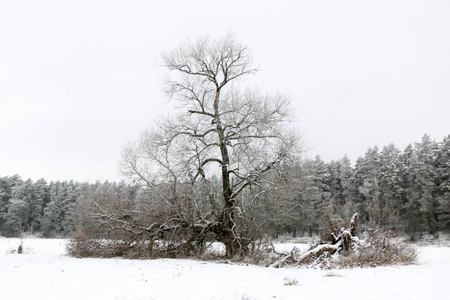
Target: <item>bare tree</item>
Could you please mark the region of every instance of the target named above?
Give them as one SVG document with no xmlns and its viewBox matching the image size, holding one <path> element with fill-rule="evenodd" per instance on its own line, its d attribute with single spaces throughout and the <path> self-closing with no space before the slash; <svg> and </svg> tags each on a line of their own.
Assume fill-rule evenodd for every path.
<svg viewBox="0 0 450 300">
<path fill-rule="evenodd" d="M 206 206 L 197 205 L 198 198 L 192 197 L 189 210 L 196 220 L 201 222 L 215 233 L 218 240 L 225 244 L 228 257 L 247 250 L 249 240 L 239 234 L 236 221 L 237 207 L 237 200 L 241 201 L 245 191 L 254 186 L 256 192 L 246 194 L 247 201 L 254 202 L 265 193 L 274 188 L 273 176 L 281 164 L 290 160 L 298 148 L 299 137 L 292 128 L 291 110 L 289 97 L 282 94 L 264 94 L 257 90 L 244 89 L 239 84 L 244 77 L 256 73 L 259 69 L 252 66 L 252 60 L 247 48 L 239 43 L 231 35 L 219 40 L 206 37 L 192 43 L 186 43 L 173 51 L 163 54 L 163 65 L 170 71 L 165 86 L 165 92 L 179 103 L 179 112 L 176 117 L 162 121 L 155 128 L 144 133 L 138 142 L 125 148 L 123 154 L 123 170 L 125 174 L 151 188 L 157 193 L 161 193 L 161 199 L 167 207 L 183 206 L 185 212 L 187 203 L 180 201 L 187 196 L 180 193 L 180 187 L 189 184 L 193 186 L 204 185 L 201 201 L 210 202 Z M 219 200 L 215 195 L 214 187 L 209 180 L 214 176 L 221 179 L 221 190 Z M 175 210 L 178 218 L 184 214 L 179 210 Z"/>
</svg>

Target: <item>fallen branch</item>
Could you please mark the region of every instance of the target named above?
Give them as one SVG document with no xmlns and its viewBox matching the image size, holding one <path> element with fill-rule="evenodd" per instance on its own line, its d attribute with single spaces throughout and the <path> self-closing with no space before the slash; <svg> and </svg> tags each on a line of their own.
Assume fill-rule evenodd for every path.
<svg viewBox="0 0 450 300">
<path fill-rule="evenodd" d="M 286 264 L 291 259 L 295 264 L 302 264 L 308 262 L 312 259 L 318 259 L 326 253 L 333 254 L 338 253 L 342 251 L 348 251 L 354 249 L 354 243 L 360 244 L 360 240 L 356 235 L 357 218 L 357 214 L 354 214 L 351 220 L 349 229 L 342 228 L 339 234 L 333 234 L 335 242 L 334 243 L 318 244 L 313 246 L 307 251 L 301 254 L 296 247 L 287 255 L 269 266 L 272 267 L 279 268 Z"/>
</svg>

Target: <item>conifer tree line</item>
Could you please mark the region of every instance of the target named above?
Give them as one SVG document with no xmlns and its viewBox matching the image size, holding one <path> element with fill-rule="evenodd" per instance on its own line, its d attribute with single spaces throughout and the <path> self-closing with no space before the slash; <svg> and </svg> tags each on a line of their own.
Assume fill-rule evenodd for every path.
<svg viewBox="0 0 450 300">
<path fill-rule="evenodd" d="M 126 193 L 131 187 L 123 182 L 118 183 L 100 182 L 93 184 L 70 181 L 61 181 L 47 183 L 44 179 L 40 179 L 34 182 L 29 179 L 24 181 L 17 175 L 13 176 L 0 177 L 0 226 L 1 234 L 5 236 L 18 236 L 23 233 L 40 235 L 46 237 L 69 237 L 76 229 L 77 222 L 76 217 L 78 207 L 85 197 L 94 193 L 98 190 L 106 190 L 118 195 Z"/>
<path fill-rule="evenodd" d="M 365 228 L 385 228 L 399 234 L 407 234 L 413 239 L 424 233 L 435 234 L 440 231 L 450 232 L 450 135 L 439 142 L 433 141 L 429 135 L 424 135 L 421 141 L 408 145 L 402 152 L 392 144 L 385 146 L 381 149 L 376 146 L 369 148 L 365 154 L 357 159 L 354 166 L 347 157 L 326 163 L 319 157 L 312 159 L 299 159 L 293 163 L 282 168 L 283 176 L 293 182 L 290 188 L 263 195 L 257 206 L 252 208 L 252 215 L 244 220 L 249 224 L 263 224 L 262 233 L 275 237 L 282 234 L 291 234 L 295 236 L 306 234 L 317 234 L 331 226 L 340 226 L 341 222 L 348 221 L 355 212 L 359 213 L 361 225 Z M 80 227 L 87 226 L 90 204 L 119 207 L 144 208 L 153 212 L 158 211 L 158 202 L 163 194 L 154 194 L 146 188 L 123 182 L 98 182 L 93 184 L 68 181 L 47 182 L 43 179 L 35 181 L 21 179 L 19 175 L 0 177 L 0 231 L 3 236 L 18 236 L 25 233 L 40 235 L 46 237 L 69 237 Z M 221 197 L 219 179 L 210 178 L 212 189 L 199 187 L 196 191 L 188 190 L 189 197 L 197 197 L 196 205 Z"/>
</svg>

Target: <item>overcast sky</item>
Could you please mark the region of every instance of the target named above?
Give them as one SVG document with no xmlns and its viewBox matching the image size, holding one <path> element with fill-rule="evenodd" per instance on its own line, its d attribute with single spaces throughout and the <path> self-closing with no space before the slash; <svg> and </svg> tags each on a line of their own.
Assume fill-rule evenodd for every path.
<svg viewBox="0 0 450 300">
<path fill-rule="evenodd" d="M 269 91 L 274 90 L 288 93 L 292 98 L 296 111 L 298 126 L 310 148 L 308 156 L 320 155 L 324 160 L 341 159 L 346 153 L 352 161 L 364 154 L 369 146 L 384 146 L 392 142 L 402 150 L 408 143 L 419 142 L 424 132 L 439 141 L 450 132 L 450 0 L 346 0 L 210 1 L 66 0 L 0 0 L 0 176 L 19 174 L 24 179 L 95 181 L 120 180 L 118 164 L 122 147 L 150 125 L 157 116 L 170 113 L 170 104 L 160 89 L 164 70 L 157 65 L 161 52 L 172 49 L 183 41 L 207 34 L 217 37 L 230 33 L 249 48 L 261 70 L 251 81 Z"/>
</svg>

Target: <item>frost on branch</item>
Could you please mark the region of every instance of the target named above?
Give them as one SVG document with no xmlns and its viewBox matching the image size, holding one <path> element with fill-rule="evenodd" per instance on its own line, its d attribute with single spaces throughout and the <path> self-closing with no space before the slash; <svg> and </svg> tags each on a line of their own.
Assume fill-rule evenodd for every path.
<svg viewBox="0 0 450 300">
<path fill-rule="evenodd" d="M 364 240 L 359 239 L 357 235 L 357 221 L 358 215 L 354 214 L 351 220 L 349 228 L 342 228 L 338 234 L 333 233 L 333 241 L 329 243 L 322 242 L 312 245 L 306 252 L 301 252 L 295 247 L 291 252 L 271 265 L 271 267 L 279 268 L 288 265 L 305 265 L 309 267 L 327 268 L 342 267 L 373 267 L 382 265 L 403 264 L 410 264 L 415 262 L 416 258 L 416 254 L 415 249 L 404 244 L 396 243 L 390 241 L 382 230 L 377 230 L 370 232 L 368 238 Z"/>
</svg>

